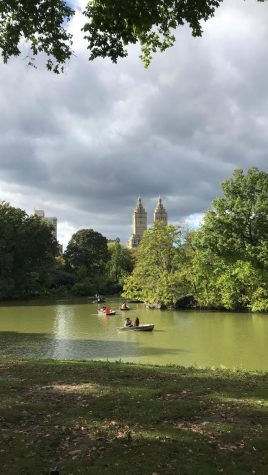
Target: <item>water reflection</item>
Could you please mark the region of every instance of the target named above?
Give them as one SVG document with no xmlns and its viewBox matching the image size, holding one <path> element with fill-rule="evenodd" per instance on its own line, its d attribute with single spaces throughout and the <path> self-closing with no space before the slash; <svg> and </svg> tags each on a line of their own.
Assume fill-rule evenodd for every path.
<svg viewBox="0 0 268 475">
<path fill-rule="evenodd" d="M 97 315 L 97 305 L 81 302 L 69 302 L 45 305 L 29 305 L 17 306 L 7 305 L 0 307 L 0 355 L 5 356 L 32 357 L 63 359 L 103 359 L 129 361 L 154 364 L 196 365 L 200 367 L 208 366 L 268 370 L 268 352 L 267 348 L 268 330 L 268 315 L 207 312 L 177 311 L 163 311 L 155 310 L 149 311 L 141 304 L 134 307 L 128 314 L 132 320 L 138 315 L 142 323 L 155 323 L 155 331 L 151 333 L 129 332 L 120 332 L 119 328 L 123 325 L 125 314 L 119 311 L 119 302 L 115 300 L 108 303 L 118 311 L 115 317 L 108 317 Z"/>
<path fill-rule="evenodd" d="M 70 323 L 70 319 L 71 319 L 74 313 L 71 307 L 65 307 L 65 308 L 61 305 L 57 305 L 55 308 L 55 316 L 53 332 L 53 353 L 52 358 L 57 359 L 70 359 L 69 357 L 68 342 L 67 337 L 72 334 Z"/>
</svg>

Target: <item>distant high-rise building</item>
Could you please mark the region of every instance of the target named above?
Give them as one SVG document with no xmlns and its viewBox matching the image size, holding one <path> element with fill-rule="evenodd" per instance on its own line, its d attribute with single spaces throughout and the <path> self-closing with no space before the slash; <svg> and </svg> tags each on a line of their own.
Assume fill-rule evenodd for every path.
<svg viewBox="0 0 268 475">
<path fill-rule="evenodd" d="M 161 197 L 159 197 L 157 205 L 154 212 L 154 223 L 161 224 L 159 225 L 167 226 L 168 222 L 168 216 L 167 212 L 163 206 Z"/>
<path fill-rule="evenodd" d="M 147 228 L 147 213 L 144 208 L 141 201 L 141 200 L 140 196 L 137 201 L 137 203 L 133 213 L 133 232 L 128 242 L 128 247 L 131 248 L 136 248 L 139 246 L 142 236 L 144 232 Z"/>
<path fill-rule="evenodd" d="M 140 196 L 135 207 L 133 214 L 133 232 L 130 237 L 128 243 L 128 248 L 137 248 L 141 241 L 144 232 L 147 228 L 147 214 L 142 204 Z M 168 223 L 168 214 L 162 203 L 161 197 L 159 197 L 157 205 L 154 211 L 154 223 L 161 224 L 159 225 L 166 226 Z"/>
<path fill-rule="evenodd" d="M 49 223 L 52 224 L 53 228 L 53 233 L 56 240 L 57 240 L 57 218 L 55 217 L 46 217 L 45 214 L 44 210 L 35 210 L 35 215 L 43 219 Z"/>
</svg>

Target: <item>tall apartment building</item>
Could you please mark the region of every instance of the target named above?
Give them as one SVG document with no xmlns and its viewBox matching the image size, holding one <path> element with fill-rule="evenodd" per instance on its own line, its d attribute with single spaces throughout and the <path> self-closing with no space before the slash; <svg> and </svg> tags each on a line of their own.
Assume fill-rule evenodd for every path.
<svg viewBox="0 0 268 475">
<path fill-rule="evenodd" d="M 132 233 L 128 242 L 128 247 L 131 248 L 136 248 L 139 246 L 142 236 L 144 232 L 147 228 L 147 213 L 144 208 L 141 201 L 141 198 L 139 197 L 135 208 L 133 214 L 132 225 L 133 223 L 133 233 Z"/>
<path fill-rule="evenodd" d="M 137 248 L 141 242 L 142 236 L 144 232 L 147 228 L 147 213 L 144 208 L 141 202 L 141 198 L 139 197 L 135 208 L 133 213 L 133 217 L 132 221 L 133 225 L 133 231 L 128 242 L 128 248 Z M 157 205 L 154 211 L 154 222 L 164 226 L 168 225 L 168 216 L 167 212 L 163 206 L 161 197 L 159 197 Z"/>
<path fill-rule="evenodd" d="M 161 197 L 159 197 L 157 205 L 154 212 L 154 223 L 157 223 L 164 226 L 167 226 L 168 222 L 168 217 L 167 212 L 163 206 Z"/>
<path fill-rule="evenodd" d="M 57 218 L 55 217 L 46 217 L 45 214 L 44 210 L 35 210 L 34 214 L 39 217 L 43 219 L 49 223 L 52 224 L 53 228 L 53 233 L 56 240 L 57 240 Z"/>
</svg>

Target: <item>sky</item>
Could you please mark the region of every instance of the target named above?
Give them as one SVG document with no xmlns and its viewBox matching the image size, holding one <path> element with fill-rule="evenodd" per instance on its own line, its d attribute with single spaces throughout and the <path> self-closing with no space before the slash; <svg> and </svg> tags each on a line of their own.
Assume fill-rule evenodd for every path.
<svg viewBox="0 0 268 475">
<path fill-rule="evenodd" d="M 28 67 L 23 55 L 0 66 L 0 199 L 31 214 L 37 209 L 44 209 L 46 216 L 58 217 L 58 240 L 66 247 L 73 233 L 81 229 L 90 228 L 101 233 L 109 239 L 119 237 L 122 243 L 126 243 L 132 231 L 132 213 L 139 195 L 148 214 L 148 225 L 152 222 L 154 209 L 160 194 L 169 217 L 169 223 L 196 227 L 216 196 L 220 195 L 220 183 L 232 176 L 234 169 L 241 168 L 246 172 L 252 166 L 268 172 L 268 66 L 267 55 L 268 33 L 268 2 L 259 3 L 255 0 L 225 0 L 214 18 L 205 23 L 203 38 L 193 38 L 187 25 L 176 31 L 176 45 L 164 53 L 155 54 L 149 69 L 145 69 L 139 58 L 139 48 L 130 46 L 128 58 L 120 60 L 116 65 L 107 60 L 100 59 L 89 63 L 86 44 L 80 31 L 83 19 L 78 13 L 69 27 L 75 36 L 74 49 L 75 55 L 67 65 L 64 74 L 58 76 L 46 70 L 41 59 L 37 61 L 37 69 Z M 77 0 L 81 7 L 86 2 Z"/>
</svg>

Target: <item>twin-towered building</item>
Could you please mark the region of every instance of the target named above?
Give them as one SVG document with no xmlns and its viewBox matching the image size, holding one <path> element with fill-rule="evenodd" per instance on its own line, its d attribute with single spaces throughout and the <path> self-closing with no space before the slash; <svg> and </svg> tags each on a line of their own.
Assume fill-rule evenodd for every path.
<svg viewBox="0 0 268 475">
<path fill-rule="evenodd" d="M 142 205 L 141 198 L 139 197 L 135 208 L 133 214 L 133 231 L 128 242 L 128 248 L 137 248 L 139 245 L 143 234 L 146 229 L 147 231 L 147 213 Z M 157 205 L 154 211 L 154 222 L 164 226 L 168 225 L 168 216 L 166 211 L 163 206 L 161 198 L 159 197 Z"/>
</svg>

